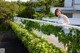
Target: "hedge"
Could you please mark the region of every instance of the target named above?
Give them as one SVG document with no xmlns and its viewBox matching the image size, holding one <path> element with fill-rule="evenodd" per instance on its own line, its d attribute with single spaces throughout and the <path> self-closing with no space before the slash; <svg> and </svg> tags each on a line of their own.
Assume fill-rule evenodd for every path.
<svg viewBox="0 0 80 53">
<path fill-rule="evenodd" d="M 24 43 L 25 47 L 29 49 L 27 50 L 31 53 L 67 53 L 67 52 L 55 46 L 51 43 L 46 40 L 47 39 L 41 38 L 38 36 L 34 34 L 34 35 L 28 31 L 28 30 L 23 28 L 16 23 L 11 21 L 7 21 L 7 22 L 10 26 L 17 36 L 19 38 L 21 38 L 19 39 L 23 42 L 21 43 Z"/>
<path fill-rule="evenodd" d="M 45 22 L 40 28 L 40 23 L 38 22 L 27 20 L 22 21 L 23 25 L 24 23 L 25 25 L 26 30 L 27 28 L 31 29 L 31 31 L 37 29 L 39 31 L 40 29 L 43 33 L 48 35 L 53 34 L 57 37 L 59 38 L 57 39 L 65 45 L 67 44 L 68 48 L 68 52 L 71 51 L 73 52 L 71 53 L 79 53 L 80 51 L 80 30 L 72 28 L 67 29 L 71 31 L 67 32 L 69 33 L 65 33 L 63 29 L 63 27 L 53 25 L 49 24 L 45 24 Z M 33 27 L 33 25 L 34 25 L 34 26 Z M 31 28 L 29 28 L 29 27 L 30 27 Z"/>
</svg>

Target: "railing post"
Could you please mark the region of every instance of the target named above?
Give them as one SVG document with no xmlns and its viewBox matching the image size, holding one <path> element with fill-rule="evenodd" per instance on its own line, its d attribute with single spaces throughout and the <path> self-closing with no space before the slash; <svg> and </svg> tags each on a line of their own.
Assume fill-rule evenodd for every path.
<svg viewBox="0 0 80 53">
<path fill-rule="evenodd" d="M 42 34 L 41 28 L 43 24 L 43 22 L 40 22 L 40 37 L 43 37 L 43 32 Z"/>
<path fill-rule="evenodd" d="M 69 27 L 63 27 L 62 30 L 64 31 L 65 35 L 70 32 L 70 31 Z"/>
</svg>

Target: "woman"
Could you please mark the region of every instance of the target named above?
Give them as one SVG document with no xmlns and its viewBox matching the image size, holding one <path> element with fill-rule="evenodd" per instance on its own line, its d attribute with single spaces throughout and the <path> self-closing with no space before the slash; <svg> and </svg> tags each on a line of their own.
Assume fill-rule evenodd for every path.
<svg viewBox="0 0 80 53">
<path fill-rule="evenodd" d="M 65 15 L 61 13 L 63 12 L 59 9 L 56 9 L 55 12 L 55 16 L 59 17 L 58 18 L 58 23 L 64 24 L 67 25 L 70 23 L 68 17 Z M 64 45 L 64 47 L 67 51 L 68 48 L 67 45 L 68 44 Z M 63 31 L 65 28 L 66 27 L 63 27 Z"/>
<path fill-rule="evenodd" d="M 59 17 L 58 18 L 58 23 L 65 24 L 69 24 L 69 20 L 67 16 L 61 13 L 63 12 L 59 9 L 56 9 L 55 12 L 55 16 Z"/>
</svg>

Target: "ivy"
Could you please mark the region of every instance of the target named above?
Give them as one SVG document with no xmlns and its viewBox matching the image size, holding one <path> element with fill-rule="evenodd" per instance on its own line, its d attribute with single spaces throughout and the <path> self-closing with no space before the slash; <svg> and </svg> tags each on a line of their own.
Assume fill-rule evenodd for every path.
<svg viewBox="0 0 80 53">
<path fill-rule="evenodd" d="M 24 23 L 26 27 L 24 27 L 30 31 L 32 31 L 32 29 L 38 29 L 40 32 L 40 24 L 37 22 L 32 21 L 28 21 L 24 20 L 23 23 L 23 25 Z"/>
<path fill-rule="evenodd" d="M 54 27 L 51 25 L 46 25 L 48 24 L 44 25 L 46 24 L 42 25 L 41 30 L 43 33 L 49 35 L 53 33 L 53 31 L 52 33 L 53 29 L 50 29 Z M 47 27 L 48 27 L 48 28 L 47 29 Z"/>
<path fill-rule="evenodd" d="M 27 26 L 25 28 L 27 29 L 29 27 L 33 29 L 37 29 L 42 31 L 43 33 L 48 35 L 53 34 L 57 37 L 58 37 L 59 42 L 62 42 L 65 46 L 67 43 L 68 49 L 68 51 L 72 51 L 72 53 L 76 53 L 74 52 L 78 53 L 78 52 L 80 49 L 80 30 L 72 28 L 67 28 L 69 29 L 65 28 L 68 30 L 71 30 L 67 33 L 65 33 L 63 27 L 53 25 L 49 24 L 45 24 L 45 22 L 40 28 L 40 23 L 39 22 L 29 21 L 25 20 L 24 24 Z"/>
</svg>

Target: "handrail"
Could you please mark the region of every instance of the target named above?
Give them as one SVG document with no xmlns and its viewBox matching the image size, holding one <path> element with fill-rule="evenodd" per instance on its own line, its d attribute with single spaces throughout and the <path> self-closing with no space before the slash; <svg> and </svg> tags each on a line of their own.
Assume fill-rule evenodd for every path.
<svg viewBox="0 0 80 53">
<path fill-rule="evenodd" d="M 70 24 L 71 25 L 80 25 L 80 18 L 69 18 Z M 42 20 L 47 21 L 53 22 L 57 22 L 58 20 L 58 18 L 42 18 Z"/>
<path fill-rule="evenodd" d="M 48 22 L 40 20 L 31 19 L 25 18 L 20 18 L 23 20 L 29 20 L 38 22 L 42 23 L 41 22 L 43 23 L 50 24 L 57 26 L 65 27 L 74 28 L 80 30 L 80 27 L 79 26 L 69 25 L 60 24 L 58 23 Z"/>
<path fill-rule="evenodd" d="M 51 24 L 57 26 L 65 27 L 72 28 L 80 30 L 80 27 L 78 26 L 70 25 L 66 25 L 58 23 L 56 23 L 45 21 L 32 19 L 26 18 L 22 18 L 16 17 L 19 19 L 23 20 L 27 20 L 34 21 L 47 24 Z M 21 22 L 20 20 L 19 22 Z"/>
</svg>

